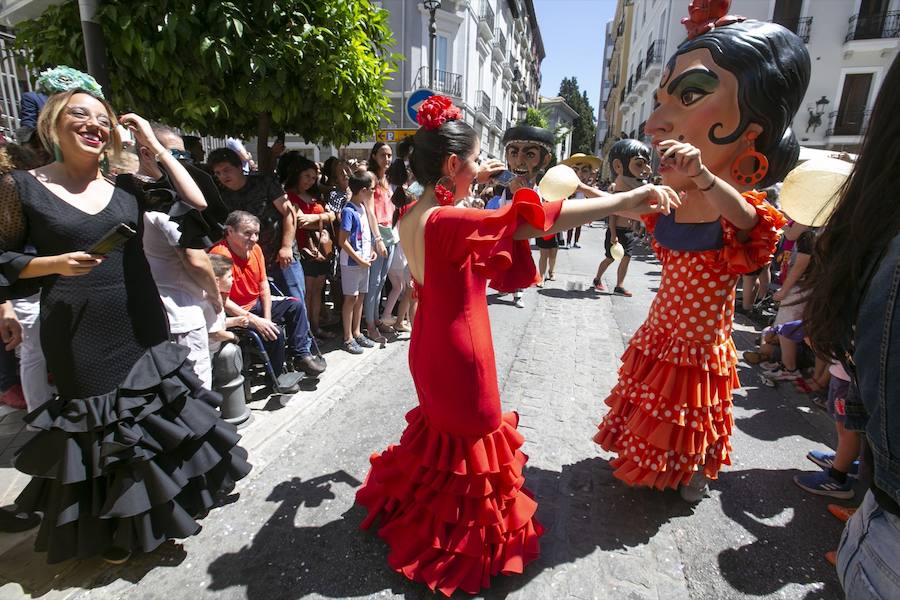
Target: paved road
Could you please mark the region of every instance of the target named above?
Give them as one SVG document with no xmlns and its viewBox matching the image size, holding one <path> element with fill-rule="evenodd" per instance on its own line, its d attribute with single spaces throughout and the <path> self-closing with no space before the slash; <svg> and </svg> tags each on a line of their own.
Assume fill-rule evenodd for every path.
<svg viewBox="0 0 900 600">
<path fill-rule="evenodd" d="M 519 577 L 496 577 L 487 598 L 709 599 L 714 598 L 839 598 L 836 576 L 821 556 L 835 546 L 842 527 L 826 512 L 824 499 L 807 495 L 790 482 L 794 473 L 815 468 L 802 457 L 829 439 L 831 425 L 793 392 L 757 387 L 757 375 L 745 365 L 740 370 L 745 387 L 736 400 L 733 463 L 701 504 L 689 506 L 676 494 L 626 488 L 613 478 L 604 453 L 589 440 L 605 408 L 601 401 L 614 383 L 619 357 L 629 336 L 644 318 L 659 278 L 659 265 L 649 255 L 634 261 L 628 284 L 636 296 L 629 299 L 585 292 L 601 253 L 603 229 L 585 228 L 581 250 L 561 250 L 556 283 L 526 292 L 526 309 L 513 308 L 510 297 L 489 299 L 504 408 L 519 410 L 529 461 L 525 478 L 540 503 L 538 517 L 548 529 L 542 540 L 542 556 Z M 433 598 L 431 593 L 387 569 L 385 545 L 375 536 L 357 530 L 364 513 L 353 505 L 353 495 L 367 471 L 369 454 L 399 439 L 405 412 L 416 404 L 403 342 L 381 350 L 344 386 L 301 411 L 250 458 L 262 466 L 238 486 L 233 502 L 211 513 L 199 535 L 111 570 L 93 561 L 49 569 L 41 565 L 42 556 L 24 557 L 0 572 L 10 583 L 0 588 L 0 597 L 22 597 L 23 592 L 46 598 L 247 598 L 254 600 L 309 598 Z M 740 326 L 736 336 L 740 347 L 752 341 L 751 328 Z"/>
</svg>

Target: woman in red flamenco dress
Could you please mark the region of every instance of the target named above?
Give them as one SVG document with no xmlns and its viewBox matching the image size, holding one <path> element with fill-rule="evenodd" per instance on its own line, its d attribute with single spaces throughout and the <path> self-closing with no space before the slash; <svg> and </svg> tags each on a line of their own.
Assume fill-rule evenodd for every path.
<svg viewBox="0 0 900 600">
<path fill-rule="evenodd" d="M 708 479 L 716 479 L 721 466 L 730 464 L 733 388 L 738 387 L 735 346 L 731 338 L 735 286 L 739 276 L 765 267 L 770 261 L 784 219 L 765 199 L 765 194 L 752 191 L 779 182 L 796 162 L 800 147 L 790 128 L 809 81 L 810 58 L 802 41 L 793 33 L 776 24 L 724 17 L 702 27 L 677 49 L 667 66 L 656 94 L 658 104 L 644 126 L 661 158 L 659 172 L 664 183 L 683 192 L 683 206 L 669 215 L 644 216 L 648 230 L 654 234 L 654 249 L 662 265 L 662 279 L 647 319 L 635 333 L 622 359 L 618 383 L 605 401 L 609 408 L 593 440 L 618 456 L 612 460 L 614 475 L 629 485 L 679 489 L 684 499 L 695 502 L 703 497 Z"/>
<path fill-rule="evenodd" d="M 540 524 L 535 519 L 537 504 L 524 487 L 523 467 L 528 458 L 519 450 L 525 440 L 517 430 L 518 416 L 501 410 L 485 291 L 488 282 L 498 291 L 511 291 L 537 283 L 538 275 L 529 250 L 529 238 L 568 229 L 619 210 L 651 206 L 651 210 L 665 210 L 679 203 L 676 194 L 666 187 L 645 186 L 629 193 L 566 204 L 562 201 L 542 203 L 533 189 L 518 189 L 511 204 L 497 211 L 453 207 L 454 200 L 465 197 L 474 179 L 505 167 L 494 162 L 479 170 L 476 161 L 481 148 L 475 131 L 458 118 L 459 112 L 446 97 L 433 97 L 422 106 L 410 165 L 425 190 L 417 204 L 406 206 L 398 227 L 420 302 L 413 329 L 409 361 L 420 404 L 405 416 L 408 423 L 399 443 L 372 457 L 370 471 L 356 499 L 369 513 L 361 527 L 367 529 L 380 517 L 379 535 L 388 543 L 390 568 L 449 596 L 458 588 L 473 594 L 489 585 L 491 575 L 518 573 L 539 555 Z"/>
</svg>

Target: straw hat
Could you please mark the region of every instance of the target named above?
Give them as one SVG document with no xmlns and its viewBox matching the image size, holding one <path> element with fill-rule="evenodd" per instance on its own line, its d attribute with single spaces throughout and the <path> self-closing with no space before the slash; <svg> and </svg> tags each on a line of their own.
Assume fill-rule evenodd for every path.
<svg viewBox="0 0 900 600">
<path fill-rule="evenodd" d="M 828 157 L 816 157 L 795 168 L 785 177 L 779 199 L 783 212 L 796 222 L 813 227 L 821 227 L 827 222 L 838 200 L 838 192 L 853 169 L 853 164 L 839 159 Z"/>
<path fill-rule="evenodd" d="M 590 164 L 592 169 L 600 169 L 603 163 L 602 159 L 595 156 L 582 153 L 577 153 L 570 156 L 568 159 L 561 161 L 562 164 L 572 167 L 577 164 L 586 163 Z"/>
</svg>

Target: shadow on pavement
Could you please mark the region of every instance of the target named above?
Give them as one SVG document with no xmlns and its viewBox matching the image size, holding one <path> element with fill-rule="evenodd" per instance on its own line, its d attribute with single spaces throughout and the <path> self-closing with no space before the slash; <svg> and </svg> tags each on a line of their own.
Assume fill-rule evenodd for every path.
<svg viewBox="0 0 900 600">
<path fill-rule="evenodd" d="M 742 471 L 732 471 L 712 484 L 712 488 L 721 492 L 720 499 L 723 511 L 729 518 L 749 533 L 753 541 L 737 548 L 727 549 L 718 554 L 719 570 L 723 578 L 735 589 L 744 594 L 759 596 L 774 594 L 791 584 L 823 584 L 818 590 L 809 593 L 805 598 L 841 598 L 842 594 L 834 569 L 824 558 L 825 552 L 836 549 L 843 525 L 827 512 L 828 499 L 814 496 L 803 491 L 792 482 L 793 477 L 802 472 L 797 470 L 776 470 L 753 469 Z M 817 532 L 812 538 L 807 532 Z"/>
<path fill-rule="evenodd" d="M 362 483 L 343 470 L 304 480 L 295 477 L 277 485 L 266 500 L 281 504 L 254 537 L 252 543 L 235 553 L 224 554 L 213 561 L 207 569 L 211 577 L 210 590 L 221 590 L 237 586 L 246 588 L 246 599 L 260 600 L 301 598 L 311 594 L 337 598 L 371 595 L 386 590 L 412 598 L 421 593 L 423 598 L 432 596 L 428 589 L 410 582 L 387 567 L 387 548 L 377 536 L 358 530 L 366 511 L 355 505 L 338 518 L 322 525 L 296 526 L 306 520 L 301 508 L 316 508 L 337 496 L 331 489 L 333 484 L 345 484 L 356 489 Z"/>
<path fill-rule="evenodd" d="M 224 554 L 210 564 L 208 571 L 211 576 L 210 590 L 223 590 L 234 586 L 245 587 L 248 600 L 293 599 L 311 594 L 337 598 L 373 595 L 386 590 L 411 598 L 438 598 L 422 584 L 411 582 L 387 567 L 388 546 L 376 535 L 358 530 L 366 510 L 356 506 L 323 525 L 296 526 L 305 520 L 301 508 L 315 508 L 336 497 L 331 488 L 334 483 L 358 487 L 361 483 L 343 470 L 306 480 L 295 478 L 278 484 L 266 500 L 281 504 L 255 536 L 251 544 L 234 553 Z M 561 472 L 526 467 L 526 486 L 535 493 L 539 503 L 538 518 L 547 530 L 541 539 L 542 555 L 520 575 L 491 577 L 491 589 L 483 591 L 486 598 L 502 598 L 526 585 L 545 569 L 572 562 L 597 550 L 619 550 L 647 543 L 670 518 L 692 514 L 693 507 L 683 502 L 676 493 L 665 493 L 629 488 L 614 479 L 605 459 L 593 458 L 563 467 Z M 458 593 L 454 597 L 469 598 L 468 594 Z"/>
</svg>

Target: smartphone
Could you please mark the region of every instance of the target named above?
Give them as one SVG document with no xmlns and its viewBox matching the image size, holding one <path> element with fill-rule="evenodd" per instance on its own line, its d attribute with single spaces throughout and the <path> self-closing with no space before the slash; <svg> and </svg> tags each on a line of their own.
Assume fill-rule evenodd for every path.
<svg viewBox="0 0 900 600">
<path fill-rule="evenodd" d="M 124 223 L 120 223 L 111 229 L 96 243 L 90 248 L 86 253 L 98 255 L 105 255 L 119 247 L 136 235 L 136 231 L 131 227 Z"/>
<path fill-rule="evenodd" d="M 512 180 L 516 178 L 516 174 L 508 170 L 505 170 L 491 177 L 492 181 L 501 185 L 505 185 L 509 184 Z"/>
</svg>

